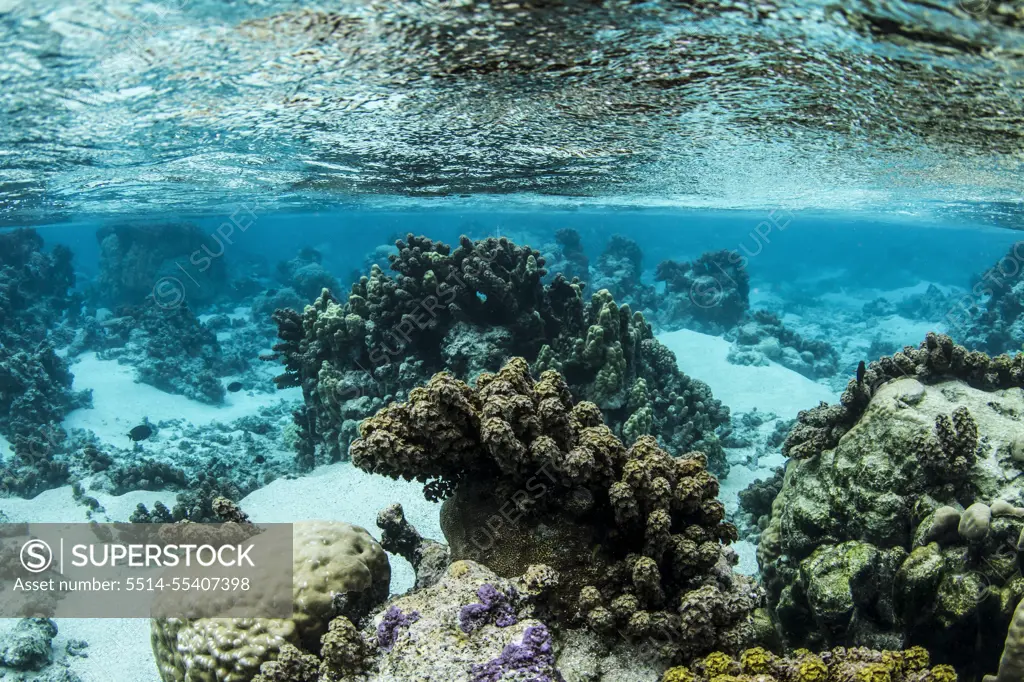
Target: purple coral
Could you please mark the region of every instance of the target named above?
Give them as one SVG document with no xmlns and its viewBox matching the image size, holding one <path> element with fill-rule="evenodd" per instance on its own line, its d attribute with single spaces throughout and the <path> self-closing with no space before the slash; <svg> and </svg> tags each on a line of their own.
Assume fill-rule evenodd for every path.
<svg viewBox="0 0 1024 682">
<path fill-rule="evenodd" d="M 544 624 L 527 628 L 520 644 L 508 644 L 503 650 L 501 655 L 485 664 L 474 664 L 471 671 L 471 682 L 500 682 L 507 673 L 519 673 L 515 679 L 525 679 L 529 682 L 564 682 L 564 677 L 554 668 L 555 658 L 552 650 L 550 633 Z M 532 674 L 532 677 L 524 678 L 523 673 Z"/>
<path fill-rule="evenodd" d="M 377 628 L 377 641 L 379 646 L 386 651 L 390 651 L 397 639 L 399 628 L 406 627 L 419 620 L 420 615 L 417 611 L 413 611 L 408 614 L 403 614 L 401 610 L 396 606 L 392 605 L 386 612 Z"/>
<path fill-rule="evenodd" d="M 507 627 L 518 622 L 515 610 L 510 602 L 510 596 L 513 600 L 517 596 L 514 589 L 510 588 L 510 594 L 506 595 L 497 589 L 493 584 L 485 583 L 476 591 L 480 602 L 466 605 L 461 608 L 459 615 L 460 628 L 467 634 L 487 624 L 492 622 L 499 627 Z"/>
</svg>

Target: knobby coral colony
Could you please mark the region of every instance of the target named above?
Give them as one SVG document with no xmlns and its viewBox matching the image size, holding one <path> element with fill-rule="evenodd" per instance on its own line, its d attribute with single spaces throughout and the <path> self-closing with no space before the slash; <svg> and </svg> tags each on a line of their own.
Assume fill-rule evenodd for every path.
<svg viewBox="0 0 1024 682">
<path fill-rule="evenodd" d="M 366 471 L 423 482 L 427 498 L 447 498 L 442 510 L 442 525 L 454 559 L 473 559 L 507 577 L 524 573 L 532 565 L 546 564 L 558 572 L 558 585 L 550 605 L 555 623 L 586 624 L 601 635 L 651 639 L 666 654 L 683 660 L 714 649 L 736 651 L 751 634 L 750 613 L 758 603 L 759 592 L 748 579 L 732 573 L 725 545 L 736 538 L 736 528 L 725 522 L 716 479 L 706 469 L 706 458 L 696 451 L 677 458 L 660 448 L 652 436 L 644 435 L 628 449 L 603 422 L 599 408 L 590 402 L 573 403 L 568 384 L 559 373 L 548 369 L 535 382 L 524 359 L 514 358 L 496 374 L 481 374 L 474 389 L 447 373 L 438 373 L 424 386 L 412 389 L 408 401 L 390 404 L 360 426 L 362 436 L 351 445 L 353 463 Z M 503 597 L 483 590 L 480 602 L 461 615 L 466 628 L 483 614 L 502 613 Z"/>
<path fill-rule="evenodd" d="M 599 291 L 585 302 L 584 283 L 559 276 L 544 285 L 544 260 L 537 251 L 516 245 L 504 238 L 473 241 L 463 236 L 454 252 L 446 244 L 411 235 L 397 242 L 399 253 L 390 256 L 393 277 L 374 265 L 370 274 L 354 284 L 346 302 L 326 290 L 301 313 L 285 308 L 274 313 L 281 341 L 265 359 L 280 359 L 286 371 L 275 380 L 279 387 L 302 386 L 306 405 L 295 414 L 301 436 L 299 460 L 304 467 L 315 464 L 317 445 L 326 450 L 326 459 L 341 459 L 357 433 L 358 423 L 393 399 L 404 399 L 410 389 L 441 369 L 448 369 L 467 381 L 482 370 L 494 371 L 510 356 L 527 357 L 536 373 L 551 368 L 560 371 L 576 395 L 599 406 L 613 431 L 630 444 L 642 435 L 656 434 L 663 445 L 678 453 L 697 448 L 707 453 L 712 471 L 724 476 L 727 464 L 715 430 L 728 422 L 728 409 L 715 400 L 706 384 L 689 378 L 679 370 L 673 353 L 655 339 L 644 316 L 616 303 L 608 291 Z"/>
</svg>

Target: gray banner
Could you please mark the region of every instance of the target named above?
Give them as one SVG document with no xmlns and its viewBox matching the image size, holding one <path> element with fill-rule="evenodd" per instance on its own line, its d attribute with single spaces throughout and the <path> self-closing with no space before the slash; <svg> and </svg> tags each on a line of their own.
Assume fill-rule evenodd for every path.
<svg viewBox="0 0 1024 682">
<path fill-rule="evenodd" d="M 188 618 L 227 617 L 291 618 L 293 605 L 292 524 L 31 524 L 0 524 L 0 618 L 41 617 L 94 618 Z"/>
</svg>

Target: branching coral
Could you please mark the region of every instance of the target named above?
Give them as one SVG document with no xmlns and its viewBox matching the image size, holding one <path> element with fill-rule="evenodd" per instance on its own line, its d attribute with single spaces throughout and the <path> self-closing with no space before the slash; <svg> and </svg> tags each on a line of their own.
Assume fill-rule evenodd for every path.
<svg viewBox="0 0 1024 682">
<path fill-rule="evenodd" d="M 446 373 L 437 374 L 427 385 L 413 390 L 407 403 L 393 403 L 361 425 L 362 437 L 351 445 L 353 464 L 367 471 L 424 482 L 427 497 L 449 497 L 442 511 L 442 525 L 455 559 L 473 558 L 508 576 L 521 574 L 532 564 L 546 564 L 560 573 L 557 610 L 568 623 L 580 620 L 610 637 L 619 628 L 633 637 L 659 637 L 676 656 L 687 657 L 715 645 L 732 648 L 749 635 L 747 617 L 757 602 L 756 589 L 730 572 L 722 544 L 735 540 L 735 527 L 723 522 L 724 506 L 716 499 L 718 485 L 700 452 L 674 459 L 650 436 L 642 436 L 628 449 L 602 421 L 601 413 L 592 402 L 573 403 L 565 378 L 550 369 L 534 381 L 523 358 L 514 358 L 496 374 L 481 374 L 475 390 Z M 494 595 L 480 595 L 483 611 L 500 602 Z"/>
<path fill-rule="evenodd" d="M 728 410 L 713 398 L 707 386 L 680 373 L 673 354 L 655 339 L 643 316 L 615 303 L 608 291 L 599 291 L 585 305 L 582 283 L 559 277 L 544 285 L 545 263 L 538 252 L 501 238 L 472 241 L 463 236 L 457 249 L 410 234 L 390 257 L 393 276 L 374 266 L 370 274 L 354 284 L 346 302 L 326 291 L 302 312 L 276 310 L 280 341 L 273 356 L 284 364 L 285 372 L 275 380 L 280 387 L 302 386 L 306 406 L 295 419 L 304 435 L 301 450 L 303 465 L 313 465 L 318 445 L 331 460 L 344 457 L 360 421 L 392 399 L 406 398 L 412 388 L 440 369 L 450 369 L 466 380 L 483 370 L 495 371 L 505 357 L 526 356 L 537 370 L 558 369 L 575 392 L 599 405 L 616 434 L 634 436 L 655 432 L 665 445 L 680 453 L 698 447 L 707 451 L 716 471 L 724 474 L 724 457 L 714 431 L 728 421 Z M 466 361 L 467 349 L 472 349 L 473 362 Z"/>
</svg>

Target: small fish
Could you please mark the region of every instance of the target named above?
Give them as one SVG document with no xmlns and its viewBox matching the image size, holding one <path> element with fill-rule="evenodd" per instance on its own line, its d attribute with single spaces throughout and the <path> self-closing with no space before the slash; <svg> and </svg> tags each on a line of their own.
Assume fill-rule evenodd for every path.
<svg viewBox="0 0 1024 682">
<path fill-rule="evenodd" d="M 278 293 L 278 289 L 270 289 L 268 290 L 267 290 L 265 295 L 268 296 L 274 296 Z"/>
<path fill-rule="evenodd" d="M 253 461 L 257 464 L 261 464 L 265 463 L 266 459 L 263 455 L 256 455 Z"/>
<path fill-rule="evenodd" d="M 863 382 L 866 370 L 866 366 L 864 361 L 860 361 L 857 370 L 856 378 L 858 386 L 864 383 Z"/>
<path fill-rule="evenodd" d="M 151 436 L 153 432 L 152 428 L 149 426 L 144 424 L 135 427 L 129 432 L 128 436 L 131 441 L 136 442 L 145 440 Z"/>
<path fill-rule="evenodd" d="M 237 392 L 242 389 L 243 386 L 241 382 L 235 381 L 228 384 L 227 389 L 230 392 Z"/>
</svg>

